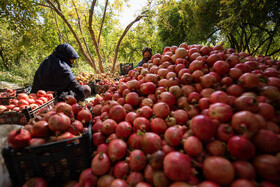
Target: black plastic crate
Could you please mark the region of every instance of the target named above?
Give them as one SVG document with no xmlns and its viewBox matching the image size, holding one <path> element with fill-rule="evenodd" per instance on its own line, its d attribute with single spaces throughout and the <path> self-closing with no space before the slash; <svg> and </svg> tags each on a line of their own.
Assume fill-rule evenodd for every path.
<svg viewBox="0 0 280 187">
<path fill-rule="evenodd" d="M 16 89 L 12 89 L 16 91 L 16 93 L 28 93 L 28 95 L 31 91 L 32 87 L 31 85 L 26 85 L 28 86 L 24 86 L 23 88 Z M 6 92 L 7 89 L 0 89 L 0 92 Z"/>
<path fill-rule="evenodd" d="M 5 112 L 1 114 L 0 115 L 0 124 L 11 124 L 26 125 L 30 119 L 31 119 L 38 115 L 44 110 L 53 108 L 56 102 L 57 97 L 54 97 L 54 98 L 42 105 L 41 105 L 34 109 L 32 109 L 29 107 L 22 110 L 22 112 L 10 111 Z"/>
<path fill-rule="evenodd" d="M 10 100 L 14 99 L 15 98 L 17 97 L 0 97 L 0 105 L 9 105 Z"/>
<path fill-rule="evenodd" d="M 24 88 L 16 89 L 16 93 L 25 93 L 29 94 L 31 92 L 32 88 L 32 86 L 30 85 L 26 86 Z"/>
<path fill-rule="evenodd" d="M 95 93 L 95 89 L 96 83 L 94 80 L 93 82 L 89 82 L 88 85 L 91 89 L 91 95 L 94 95 Z"/>
<path fill-rule="evenodd" d="M 121 63 L 120 66 L 120 75 L 124 75 L 128 74 L 129 71 L 133 69 L 133 63 L 124 63 L 126 64 Z"/>
<path fill-rule="evenodd" d="M 47 143 L 42 145 L 30 147 L 25 147 L 25 148 L 16 150 L 9 147 L 2 148 L 2 154 L 10 176 L 11 181 L 13 186 L 22 186 L 25 182 L 31 178 L 36 177 L 42 177 L 48 182 L 48 186 L 63 186 L 63 184 L 70 180 L 78 180 L 80 173 L 85 169 L 90 168 L 92 150 L 91 137 L 91 124 L 87 131 L 80 136 L 70 139 L 64 140 L 57 142 Z"/>
<path fill-rule="evenodd" d="M 28 123 L 29 119 L 28 120 L 26 116 L 23 112 L 9 111 L 10 112 L 5 112 L 1 114 L 0 115 L 0 125 L 3 124 L 13 124 L 24 125 Z"/>
<path fill-rule="evenodd" d="M 34 109 L 32 109 L 29 107 L 22 110 L 24 111 L 22 111 L 25 115 L 27 119 L 27 121 L 28 121 L 38 115 L 43 111 L 47 109 L 49 109 L 53 108 L 57 100 L 56 94 L 55 93 L 53 99 L 50 100 L 42 105 L 41 105 Z"/>
</svg>

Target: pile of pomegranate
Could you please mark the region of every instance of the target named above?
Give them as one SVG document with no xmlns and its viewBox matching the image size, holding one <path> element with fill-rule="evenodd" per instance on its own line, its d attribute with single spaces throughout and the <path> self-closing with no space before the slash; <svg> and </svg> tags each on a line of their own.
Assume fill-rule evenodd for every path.
<svg viewBox="0 0 280 187">
<path fill-rule="evenodd" d="M 222 45 L 212 47 L 182 43 L 180 46 L 165 47 L 163 54 L 155 54 L 148 63 L 129 72 L 127 76 L 120 80 L 118 86 L 113 85 L 102 96 L 95 99 L 91 102 L 94 122 L 92 130 L 92 136 L 93 144 L 96 148 L 90 167 L 82 172 L 78 181 L 69 183 L 73 186 L 109 186 L 114 187 L 127 186 L 146 187 L 150 186 L 163 187 L 167 186 L 176 187 L 196 186 L 201 187 L 211 187 L 226 186 L 237 187 L 244 186 L 249 187 L 254 186 L 275 187 L 280 184 L 280 114 L 280 81 L 279 74 L 280 62 L 273 60 L 269 57 L 260 55 L 256 58 L 245 52 L 236 53 L 234 49 L 224 49 Z"/>
<path fill-rule="evenodd" d="M 6 91 L 4 92 L 0 92 L 0 97 L 2 98 L 11 97 L 15 97 L 16 95 L 16 90 L 10 89 L 6 89 Z"/>
<path fill-rule="evenodd" d="M 92 119 L 92 115 L 90 111 L 87 107 L 83 107 L 78 104 L 76 99 L 72 96 L 66 96 L 66 102 L 60 102 L 55 105 L 53 109 L 47 109 L 28 122 L 29 123 L 22 128 L 11 132 L 8 137 L 8 143 L 11 148 L 16 149 L 23 148 L 27 146 L 36 146 L 51 142 L 64 140 L 74 138 L 81 135 L 88 130 L 87 125 Z"/>
<path fill-rule="evenodd" d="M 9 101 L 9 105 L 0 105 L 0 114 L 1 114 L 6 111 L 12 111 L 21 112 L 24 108 L 29 107 L 32 109 L 34 109 L 41 105 L 42 105 L 49 101 L 53 98 L 53 92 L 47 92 L 43 90 L 40 90 L 36 93 L 32 93 L 28 95 L 27 93 L 21 93 L 17 94 L 17 96 Z M 11 92 L 14 93 L 16 92 Z"/>
<path fill-rule="evenodd" d="M 92 102 L 94 115 L 93 136 L 93 143 L 97 148 L 90 168 L 82 172 L 79 181 L 80 186 L 90 185 L 105 186 L 154 186 L 159 187 L 170 186 L 174 187 L 196 185 L 200 187 L 207 186 L 255 186 L 259 183 L 263 186 L 277 186 L 280 181 L 280 131 L 279 127 L 280 119 L 279 111 L 280 107 L 280 94 L 279 63 L 269 57 L 259 56 L 255 58 L 244 52 L 236 53 L 234 49 L 224 49 L 221 44 L 213 47 L 197 45 L 188 45 L 184 43 L 179 46 L 166 47 L 162 54 L 154 54 L 151 60 L 142 67 L 131 70 L 127 76 L 121 80 L 117 87 L 112 87 L 104 94 L 102 99 L 97 98 Z"/>
</svg>

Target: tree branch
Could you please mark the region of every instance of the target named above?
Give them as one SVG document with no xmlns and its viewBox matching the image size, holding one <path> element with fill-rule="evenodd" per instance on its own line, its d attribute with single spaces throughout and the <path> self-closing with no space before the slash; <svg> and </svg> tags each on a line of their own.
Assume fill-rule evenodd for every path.
<svg viewBox="0 0 280 187">
<path fill-rule="evenodd" d="M 271 56 L 279 52 L 280 52 L 280 48 L 276 50 L 268 55 L 269 56 Z"/>
<path fill-rule="evenodd" d="M 55 0 L 58 6 L 58 8 L 61 12 L 61 7 L 59 2 L 57 1 L 59 0 Z"/>
<path fill-rule="evenodd" d="M 147 16 L 142 14 L 138 16 L 126 27 L 126 28 L 118 41 L 117 46 L 115 50 L 115 54 L 113 64 L 111 71 L 113 73 L 114 73 L 115 65 L 117 60 L 118 52 L 119 47 L 122 40 L 126 34 L 133 25 L 135 23 L 139 21 L 144 17 L 148 17 Z M 146 11 L 142 13 L 148 12 Z"/>
<path fill-rule="evenodd" d="M 94 32 L 92 28 L 92 23 L 93 15 L 94 7 L 96 3 L 96 0 L 93 0 L 91 6 L 90 10 L 89 11 L 89 30 L 91 37 L 93 41 L 93 43 L 95 47 L 96 51 L 99 61 L 99 68 L 102 74 L 103 72 L 104 74 L 104 71 L 101 57 L 99 49 L 95 36 Z"/>
<path fill-rule="evenodd" d="M 269 37 L 264 40 L 265 41 L 260 42 L 259 46 L 252 52 L 252 55 L 256 53 L 259 48 L 271 37 Z"/>
<path fill-rule="evenodd" d="M 58 30 L 59 38 L 60 43 L 62 43 L 61 40 L 63 40 L 65 43 L 65 40 L 62 34 L 61 33 L 57 20 L 56 15 L 53 11 L 51 11 L 54 17 L 56 26 Z M 52 7 L 51 9 L 53 10 Z M 61 38 L 62 38 L 63 39 L 61 39 Z"/>
<path fill-rule="evenodd" d="M 105 6 L 104 10 L 101 24 L 98 38 L 98 46 L 100 42 L 101 33 L 103 28 L 103 27 L 105 19 L 107 7 L 108 5 L 108 1 L 110 0 L 106 0 Z"/>
<path fill-rule="evenodd" d="M 93 68 L 96 73 L 99 73 L 98 69 L 96 67 L 95 63 L 93 59 L 90 51 L 84 36 L 83 33 L 81 25 L 81 21 L 78 10 L 74 1 L 75 0 L 72 0 L 72 3 L 76 11 L 77 16 L 78 20 L 78 25 L 81 35 L 83 39 L 84 45 L 86 46 L 87 52 L 91 60 L 90 64 Z"/>
<path fill-rule="evenodd" d="M 218 28 L 216 29 L 207 36 L 207 38 L 209 38 L 218 31 L 221 29 Z"/>
<path fill-rule="evenodd" d="M 67 25 L 70 30 L 74 36 L 76 40 L 83 55 L 88 62 L 90 64 L 91 64 L 90 60 L 88 56 L 85 52 L 83 47 L 76 33 L 73 29 L 72 27 L 61 11 L 57 8 L 55 6 L 50 0 L 45 0 L 55 11 L 63 20 Z"/>
<path fill-rule="evenodd" d="M 47 8 L 51 8 L 52 10 L 52 7 L 41 3 L 36 2 L 32 2 L 40 6 L 47 7 Z"/>
</svg>

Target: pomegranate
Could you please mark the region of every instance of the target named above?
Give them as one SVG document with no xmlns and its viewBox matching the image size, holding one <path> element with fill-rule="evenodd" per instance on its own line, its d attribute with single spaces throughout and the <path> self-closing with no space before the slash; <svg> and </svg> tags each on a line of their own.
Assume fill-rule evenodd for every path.
<svg viewBox="0 0 280 187">
<path fill-rule="evenodd" d="M 35 178 L 31 178 L 24 183 L 22 187 L 46 187 L 48 186 L 47 182 L 44 178 L 38 177 L 33 177 Z"/>
<path fill-rule="evenodd" d="M 82 172 L 80 175 L 79 180 L 79 186 L 95 186 L 97 183 L 98 178 L 94 175 L 91 169 L 92 168 L 87 168 L 89 169 L 86 169 L 83 171 Z"/>
<path fill-rule="evenodd" d="M 123 106 L 119 105 L 117 105 L 113 106 L 109 111 L 109 114 L 110 118 L 116 121 L 116 122 L 120 122 L 123 121 L 126 115 L 126 111 Z"/>
<path fill-rule="evenodd" d="M 155 187 L 168 187 L 170 185 L 171 181 L 166 175 L 163 171 L 155 171 L 153 174 L 153 183 Z"/>
<path fill-rule="evenodd" d="M 153 107 L 153 111 L 156 117 L 162 118 L 166 118 L 168 116 L 170 112 L 170 108 L 169 108 L 168 104 L 167 104 L 163 102 L 160 102 L 156 103 Z"/>
<path fill-rule="evenodd" d="M 140 108 L 139 108 L 136 112 L 138 116 L 143 117 L 148 119 L 152 117 L 153 113 L 152 109 L 148 106 L 144 106 Z"/>
<path fill-rule="evenodd" d="M 114 133 L 117 126 L 117 124 L 114 120 L 110 119 L 107 119 L 103 122 L 102 127 L 102 133 L 104 133 L 105 135 L 109 135 L 113 133 Z"/>
<path fill-rule="evenodd" d="M 131 112 L 127 113 L 127 114 L 125 118 L 125 121 L 130 122 L 128 123 L 133 124 L 134 120 L 139 116 L 134 112 Z"/>
<path fill-rule="evenodd" d="M 222 75 L 226 74 L 229 70 L 229 65 L 226 61 L 220 60 L 216 61 L 213 65 L 213 67 L 215 71 L 216 72 L 221 75 Z"/>
<path fill-rule="evenodd" d="M 226 152 L 226 147 L 222 141 L 217 140 L 213 140 L 213 141 L 208 142 L 206 146 L 206 148 L 207 152 L 211 154 L 213 156 L 224 156 Z"/>
<path fill-rule="evenodd" d="M 262 179 L 267 180 L 273 182 L 279 182 L 280 180 L 280 174 L 279 176 L 280 170 L 280 159 L 277 157 L 273 155 L 259 155 L 254 158 L 253 164 L 257 172 L 257 173 Z"/>
<path fill-rule="evenodd" d="M 103 174 L 107 173 L 110 168 L 111 165 L 110 160 L 107 154 L 105 153 L 100 153 L 96 155 L 92 160 L 91 165 L 91 169 L 93 173 L 94 174 L 98 176 L 105 175 Z"/>
<path fill-rule="evenodd" d="M 128 187 L 128 185 L 126 181 L 122 179 L 115 179 L 111 182 L 110 187 Z"/>
<path fill-rule="evenodd" d="M 143 133 L 139 132 L 141 133 L 133 133 L 133 134 L 129 136 L 128 143 L 129 147 L 133 149 L 141 149 L 142 147 L 143 137 Z"/>
<path fill-rule="evenodd" d="M 260 128 L 260 126 L 257 119 L 254 114 L 249 111 L 241 111 L 236 113 L 235 113 L 232 118 L 231 124 L 234 130 L 235 130 L 239 133 L 244 134 L 242 133 L 246 133 L 250 135 L 255 134 Z"/>
<path fill-rule="evenodd" d="M 185 154 L 178 152 L 174 151 L 169 153 L 165 156 L 163 164 L 164 168 L 164 174 L 170 179 L 176 181 L 187 181 L 191 173 L 191 161 L 190 157 Z"/>
<path fill-rule="evenodd" d="M 235 170 L 235 173 L 238 178 L 242 178 L 246 179 L 253 180 L 256 178 L 256 173 L 255 169 L 251 163 L 247 161 L 243 161 L 239 160 L 237 161 L 236 161 L 232 163 Z"/>
<path fill-rule="evenodd" d="M 116 165 L 115 163 L 114 170 L 114 176 L 117 178 L 122 178 L 126 177 L 129 173 L 130 169 L 129 167 L 129 163 L 125 161 L 119 161 Z"/>
<path fill-rule="evenodd" d="M 113 161 L 121 160 L 126 155 L 127 147 L 126 143 L 123 140 L 119 139 L 115 139 L 111 141 L 108 145 L 108 154 L 111 160 L 111 161 L 115 162 Z"/>
<path fill-rule="evenodd" d="M 174 146 L 178 146 L 181 142 L 183 135 L 182 129 L 178 126 L 174 126 L 170 127 L 165 131 L 164 136 L 165 140 L 169 145 Z"/>
<path fill-rule="evenodd" d="M 167 128 L 167 124 L 166 123 L 163 119 L 159 118 L 155 118 L 151 120 L 150 127 L 152 131 L 158 134 L 160 134 L 164 133 Z"/>
<path fill-rule="evenodd" d="M 129 166 L 132 171 L 141 171 L 146 165 L 147 160 L 145 155 L 143 151 L 139 150 L 135 150 L 131 152 L 129 158 Z"/>
<path fill-rule="evenodd" d="M 55 114 L 50 117 L 48 122 L 48 126 L 50 130 L 54 132 L 57 131 L 64 131 L 68 129 L 70 127 L 71 123 L 70 118 L 63 113 L 61 112 L 62 113 Z"/>
<path fill-rule="evenodd" d="M 127 94 L 125 98 L 125 100 L 127 104 L 131 104 L 133 106 L 137 106 L 139 103 L 139 95 L 135 92 L 131 92 Z"/>
<path fill-rule="evenodd" d="M 147 154 L 152 154 L 152 153 L 161 149 L 161 140 L 160 136 L 155 133 L 151 132 L 147 132 L 143 135 L 142 144 L 142 150 Z"/>
<path fill-rule="evenodd" d="M 85 107 L 83 109 L 77 113 L 77 120 L 81 121 L 83 124 L 87 124 L 90 123 L 91 119 L 92 121 L 92 115 L 89 109 Z"/>
<path fill-rule="evenodd" d="M 40 138 L 41 137 L 45 137 L 50 135 L 50 131 L 48 125 L 49 124 L 45 121 L 40 121 L 36 122 L 36 123 L 32 125 L 30 132 L 30 133 L 32 137 L 36 137 Z"/>
<path fill-rule="evenodd" d="M 259 152 L 264 153 L 269 153 L 271 154 L 280 152 L 280 136 L 273 132 L 269 130 L 263 129 L 262 129 L 258 131 L 253 138 L 253 142 Z"/>
<path fill-rule="evenodd" d="M 171 116 L 175 118 L 176 119 L 176 123 L 180 125 L 185 125 L 188 119 L 188 115 L 186 111 L 179 109 L 180 110 L 176 110 L 171 112 Z"/>
<path fill-rule="evenodd" d="M 100 177 L 99 177 L 97 181 L 97 186 L 100 187 L 106 187 L 110 186 L 110 185 L 114 179 L 114 177 L 110 175 L 104 175 Z"/>
<path fill-rule="evenodd" d="M 144 132 L 148 131 L 150 127 L 150 123 L 149 120 L 143 117 L 138 117 L 134 120 L 133 125 L 134 129 L 137 130 L 139 129 L 140 130 Z"/>
<path fill-rule="evenodd" d="M 215 136 L 218 140 L 220 140 L 224 142 L 227 142 L 233 135 L 234 137 L 234 132 L 232 127 L 230 125 L 224 124 L 220 124 L 217 129 Z"/>
<path fill-rule="evenodd" d="M 129 137 L 133 132 L 133 129 L 130 123 L 123 121 L 124 122 L 120 122 L 117 126 L 116 129 L 116 133 L 119 138 L 124 138 L 124 139 Z"/>
<path fill-rule="evenodd" d="M 55 109 L 56 113 L 58 113 L 62 112 L 66 115 L 71 118 L 75 117 L 74 116 L 72 109 L 72 106 L 71 105 L 64 102 L 59 102 L 59 103 L 55 105 Z"/>
<path fill-rule="evenodd" d="M 230 120 L 233 114 L 233 110 L 232 110 L 231 106 L 228 105 L 224 103 L 213 103 L 215 104 L 211 104 L 209 108 L 209 117 L 213 119 L 217 119 L 220 123 L 226 122 Z"/>
<path fill-rule="evenodd" d="M 198 115 L 194 117 L 191 119 L 190 125 L 190 128 L 196 136 L 202 140 L 210 140 L 214 135 L 216 131 L 216 127 L 214 123 L 212 121 L 208 116 L 200 115 Z"/>
<path fill-rule="evenodd" d="M 73 134 L 74 135 L 79 135 L 84 132 L 84 128 L 82 123 L 80 121 L 76 120 L 74 121 L 73 121 L 71 125 L 67 130 L 69 132 Z"/>
<path fill-rule="evenodd" d="M 104 135 L 103 136 L 102 132 L 97 132 L 92 135 L 93 145 L 97 147 L 98 146 L 101 144 L 105 143 L 105 139 L 106 139 Z"/>
<path fill-rule="evenodd" d="M 190 136 L 184 140 L 184 145 L 183 143 L 184 149 L 184 150 L 187 154 L 191 156 L 195 156 L 195 157 L 200 155 L 201 154 L 203 150 L 203 146 L 201 141 L 195 136 Z"/>
<path fill-rule="evenodd" d="M 144 83 L 140 85 L 140 92 L 143 96 L 144 95 L 154 94 L 155 92 L 156 87 L 154 83 L 150 82 L 146 82 L 148 83 Z"/>
<path fill-rule="evenodd" d="M 30 143 L 29 141 L 29 146 L 36 146 L 41 145 L 46 143 L 45 139 L 41 138 L 31 138 Z"/>
<path fill-rule="evenodd" d="M 144 177 L 142 173 L 138 172 L 131 172 L 128 176 L 127 178 L 127 182 L 129 186 L 135 186 L 139 183 L 144 181 Z"/>
<path fill-rule="evenodd" d="M 226 186 L 227 185 L 231 184 L 231 183 L 234 179 L 234 168 L 230 161 L 222 157 L 214 156 L 213 156 L 206 158 L 204 161 L 203 169 L 203 173 L 206 179 L 210 180 L 220 185 Z"/>
<path fill-rule="evenodd" d="M 228 142 L 228 148 L 231 155 L 233 157 L 240 160 L 247 160 L 253 158 L 255 155 L 255 148 L 253 144 L 248 140 L 245 138 L 241 136 L 234 136 L 230 138 Z"/>
</svg>

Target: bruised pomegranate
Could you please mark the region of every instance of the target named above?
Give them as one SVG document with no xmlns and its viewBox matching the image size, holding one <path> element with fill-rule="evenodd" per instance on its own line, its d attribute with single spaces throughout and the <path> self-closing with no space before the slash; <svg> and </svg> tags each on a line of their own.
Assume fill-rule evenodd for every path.
<svg viewBox="0 0 280 187">
<path fill-rule="evenodd" d="M 141 171 L 146 165 L 147 159 L 143 151 L 139 150 L 135 150 L 131 152 L 129 158 L 129 166 L 132 171 Z"/>
</svg>

